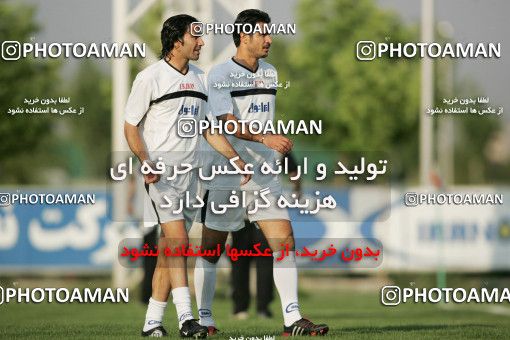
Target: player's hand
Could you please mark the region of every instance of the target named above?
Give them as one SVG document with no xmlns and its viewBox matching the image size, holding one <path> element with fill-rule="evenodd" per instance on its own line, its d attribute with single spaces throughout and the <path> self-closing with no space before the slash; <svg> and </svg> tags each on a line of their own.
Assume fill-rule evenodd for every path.
<svg viewBox="0 0 510 340">
<path fill-rule="evenodd" d="M 158 174 L 153 173 L 149 173 L 143 175 L 145 183 L 148 184 L 155 183 L 159 181 L 160 179 L 160 175 Z M 146 160 L 141 163 L 147 163 L 150 167 L 152 169 L 156 169 L 156 167 L 153 161 L 147 160 Z"/>
<path fill-rule="evenodd" d="M 146 184 L 149 184 L 158 182 L 160 179 L 160 175 L 158 174 L 146 174 L 148 175 L 144 175 L 144 179 Z"/>
<path fill-rule="evenodd" d="M 292 149 L 293 145 L 292 141 L 286 137 L 285 137 L 281 135 L 266 135 L 263 140 L 262 143 L 268 147 L 283 154 L 287 153 Z"/>
<path fill-rule="evenodd" d="M 244 174 L 243 176 L 242 174 L 242 179 L 240 185 L 244 185 L 250 181 L 252 176 L 251 174 Z"/>
<path fill-rule="evenodd" d="M 300 191 L 293 191 L 292 196 L 294 197 L 295 194 L 295 198 L 299 201 L 297 202 L 301 202 L 302 196 L 302 192 Z"/>
<path fill-rule="evenodd" d="M 252 176 L 251 174 L 242 174 L 242 179 L 240 185 L 243 185 L 250 181 Z M 246 163 L 241 159 L 239 158 L 235 163 L 240 169 L 245 170 Z"/>
</svg>

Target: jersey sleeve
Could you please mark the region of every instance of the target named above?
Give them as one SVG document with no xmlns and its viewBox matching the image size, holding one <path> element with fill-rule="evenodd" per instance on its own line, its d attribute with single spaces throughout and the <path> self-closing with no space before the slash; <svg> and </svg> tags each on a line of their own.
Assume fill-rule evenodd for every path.
<svg viewBox="0 0 510 340">
<path fill-rule="evenodd" d="M 220 116 L 229 113 L 233 113 L 233 108 L 232 99 L 230 93 L 230 79 L 224 77 L 215 70 L 212 70 L 207 80 L 209 94 L 208 101 L 210 113 L 214 116 Z"/>
<path fill-rule="evenodd" d="M 151 82 L 143 77 L 139 75 L 134 80 L 130 95 L 129 95 L 125 110 L 125 121 L 130 124 L 135 126 L 139 124 L 149 109 L 152 98 L 152 89 Z"/>
</svg>

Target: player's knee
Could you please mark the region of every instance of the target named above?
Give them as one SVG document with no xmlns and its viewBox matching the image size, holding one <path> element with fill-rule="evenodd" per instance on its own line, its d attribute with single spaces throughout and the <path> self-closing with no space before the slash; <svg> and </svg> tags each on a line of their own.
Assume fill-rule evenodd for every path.
<svg viewBox="0 0 510 340">
<path fill-rule="evenodd" d="M 294 250 L 295 242 L 294 238 L 292 233 L 289 233 L 291 234 L 285 236 L 282 243 L 285 249 L 286 248 L 287 248 L 291 250 Z"/>
<path fill-rule="evenodd" d="M 293 235 L 289 235 L 285 236 L 272 239 L 268 239 L 268 242 L 270 247 L 273 252 L 278 252 L 284 249 L 287 250 L 294 250 L 294 244 L 295 244 Z"/>
<path fill-rule="evenodd" d="M 202 245 L 201 250 L 203 254 L 202 258 L 210 263 L 215 264 L 216 264 L 223 253 L 225 249 L 225 244 L 220 242 L 219 243 L 209 242 L 205 242 L 203 241 Z"/>
</svg>

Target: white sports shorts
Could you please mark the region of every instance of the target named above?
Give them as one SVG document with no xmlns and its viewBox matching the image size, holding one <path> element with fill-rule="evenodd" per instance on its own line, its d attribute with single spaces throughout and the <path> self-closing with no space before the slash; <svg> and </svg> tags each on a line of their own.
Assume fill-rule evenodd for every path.
<svg viewBox="0 0 510 340">
<path fill-rule="evenodd" d="M 287 209 L 278 207 L 277 201 L 282 193 L 281 185 L 276 187 L 264 189 L 260 191 L 224 190 L 207 190 L 201 189 L 204 193 L 203 198 L 205 204 L 201 211 L 200 219 L 208 228 L 219 231 L 232 232 L 242 229 L 245 225 L 244 220 L 248 219 L 251 223 L 264 220 L 290 220 Z M 269 207 L 261 207 L 260 204 L 267 204 L 267 202 L 261 199 L 260 194 L 265 191 L 265 197 L 269 203 Z M 232 207 L 236 199 L 239 203 L 237 207 Z M 258 209 L 256 201 L 260 202 L 259 203 Z M 238 197 L 233 199 L 231 197 Z"/>
<path fill-rule="evenodd" d="M 148 222 L 158 224 L 185 219 L 186 230 L 191 230 L 193 222 L 199 217 L 200 208 L 193 208 L 192 205 L 197 203 L 196 196 L 200 191 L 200 182 L 198 179 L 198 173 L 197 168 L 185 174 L 177 176 L 174 180 L 169 181 L 162 177 L 157 183 L 145 184 L 144 217 L 144 222 L 147 226 Z M 170 207 L 162 207 L 162 205 L 168 205 L 169 200 L 171 203 Z M 180 208 L 182 201 L 182 210 Z"/>
</svg>

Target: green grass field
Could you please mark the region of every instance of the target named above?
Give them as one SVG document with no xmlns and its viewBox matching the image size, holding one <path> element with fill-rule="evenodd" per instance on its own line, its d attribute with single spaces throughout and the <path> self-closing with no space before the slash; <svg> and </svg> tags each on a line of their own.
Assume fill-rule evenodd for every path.
<svg viewBox="0 0 510 340">
<path fill-rule="evenodd" d="M 384 307 L 379 301 L 379 293 L 363 293 L 356 291 L 322 290 L 314 293 L 308 290 L 302 294 L 300 304 L 304 315 L 314 321 L 327 323 L 331 326 L 328 338 L 357 339 L 459 339 L 463 338 L 510 339 L 510 305 L 470 305 L 407 304 L 395 307 Z M 145 312 L 145 306 L 137 302 L 136 296 L 130 296 L 130 302 L 126 304 L 8 304 L 0 305 L 0 338 L 10 339 L 23 338 L 52 339 L 93 339 L 97 338 L 118 339 L 138 338 Z M 257 337 L 262 339 L 264 335 L 281 335 L 282 322 L 277 299 L 271 306 L 276 318 L 269 320 L 254 317 L 246 321 L 237 321 L 230 317 L 231 305 L 229 300 L 219 297 L 215 302 L 214 308 L 221 333 L 213 338 L 218 339 Z M 170 303 L 164 323 L 172 338 L 177 338 L 175 311 Z"/>
</svg>

